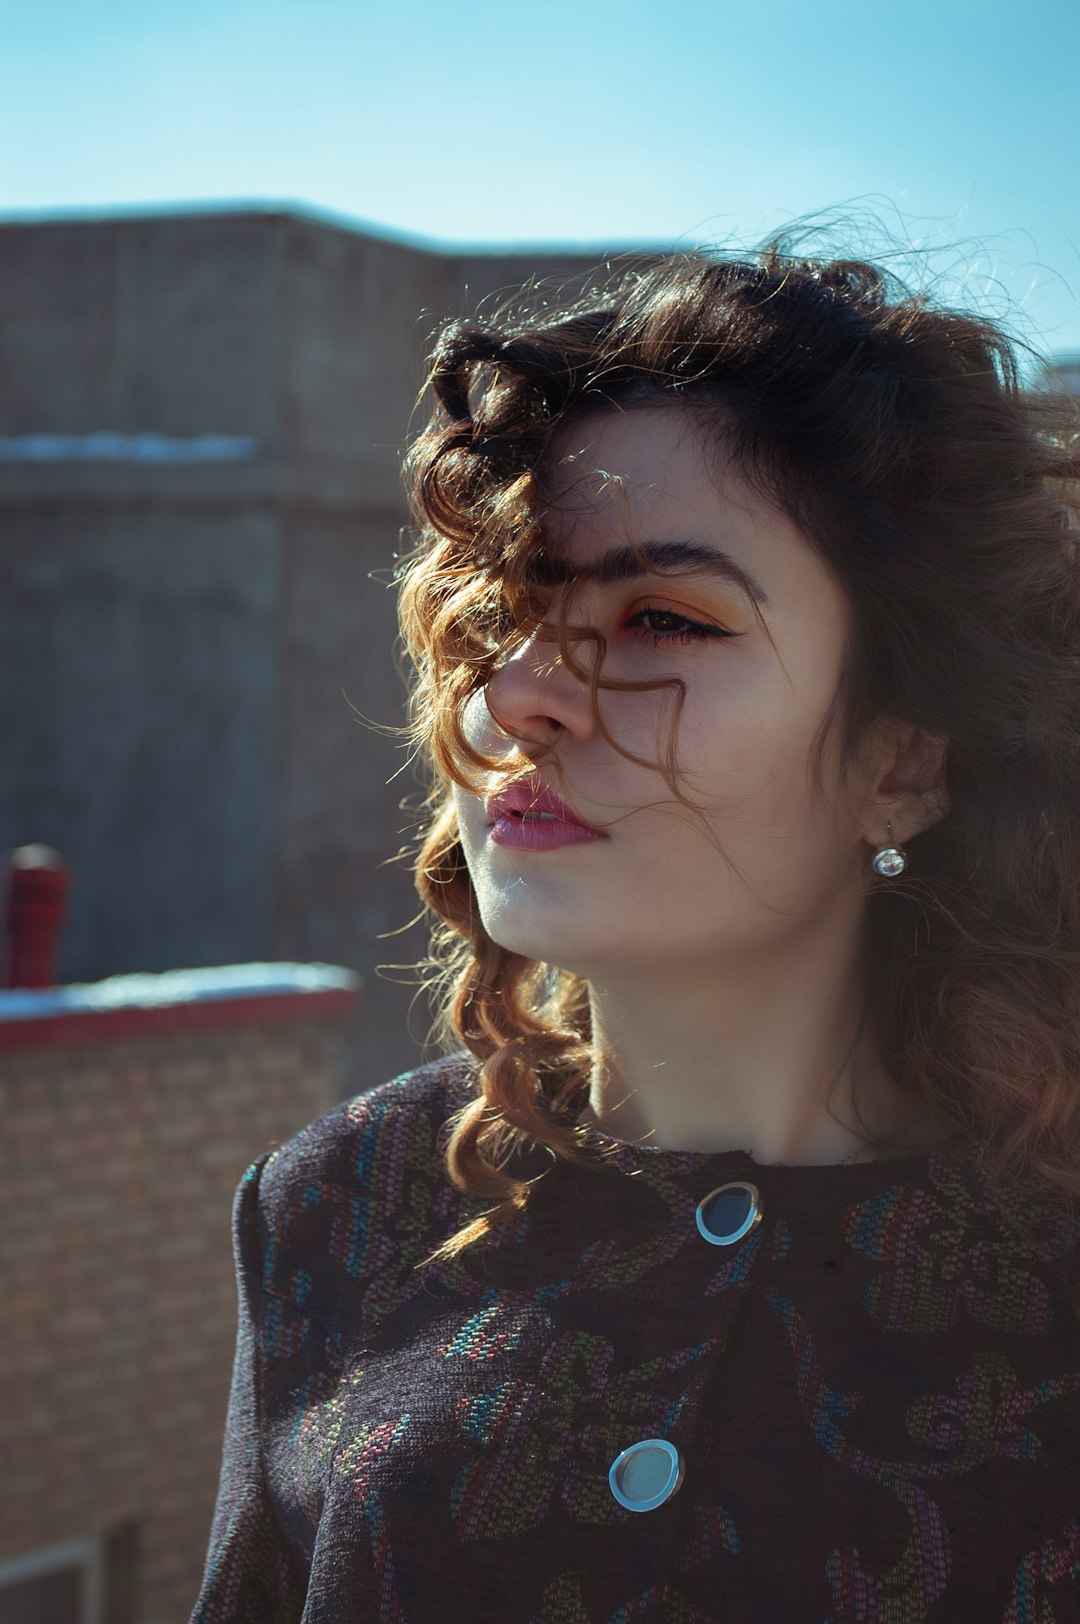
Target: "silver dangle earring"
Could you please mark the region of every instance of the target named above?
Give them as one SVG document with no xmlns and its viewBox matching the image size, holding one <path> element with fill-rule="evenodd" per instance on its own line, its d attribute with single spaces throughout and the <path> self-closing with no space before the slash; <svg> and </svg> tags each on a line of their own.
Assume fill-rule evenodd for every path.
<svg viewBox="0 0 1080 1624">
<path fill-rule="evenodd" d="M 892 824 L 887 821 L 888 838 L 889 844 L 878 849 L 873 856 L 873 866 L 876 872 L 886 877 L 894 877 L 900 874 L 906 866 L 907 860 L 906 853 L 893 843 Z"/>
</svg>

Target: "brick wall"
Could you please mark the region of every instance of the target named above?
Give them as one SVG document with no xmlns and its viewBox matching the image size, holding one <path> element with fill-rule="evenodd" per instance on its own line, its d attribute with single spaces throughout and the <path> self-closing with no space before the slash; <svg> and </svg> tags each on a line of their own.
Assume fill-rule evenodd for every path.
<svg viewBox="0 0 1080 1624">
<path fill-rule="evenodd" d="M 105 1620 L 136 1624 L 186 1624 L 197 1593 L 216 1489 L 236 1324 L 229 1223 L 232 1195 L 247 1165 L 263 1150 L 280 1143 L 339 1099 L 337 1020 L 307 1018 L 210 1030 L 174 1031 L 93 1045 L 36 1047 L 0 1053 L 0 1159 L 0 1274 L 5 1312 L 0 1357 L 0 1459 L 0 1559 L 92 1534 L 136 1567 L 134 1604 L 121 1601 L 131 1573 L 106 1574 Z"/>
</svg>

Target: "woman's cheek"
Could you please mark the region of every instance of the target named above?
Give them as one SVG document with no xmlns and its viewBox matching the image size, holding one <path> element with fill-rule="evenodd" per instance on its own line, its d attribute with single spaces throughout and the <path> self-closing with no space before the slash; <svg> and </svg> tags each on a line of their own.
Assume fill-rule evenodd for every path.
<svg viewBox="0 0 1080 1624">
<path fill-rule="evenodd" d="M 462 714 L 462 728 L 468 742 L 475 748 L 484 753 L 491 753 L 495 750 L 497 739 L 504 736 L 497 727 L 487 707 L 485 691 L 479 690 L 471 695 L 466 702 Z"/>
</svg>

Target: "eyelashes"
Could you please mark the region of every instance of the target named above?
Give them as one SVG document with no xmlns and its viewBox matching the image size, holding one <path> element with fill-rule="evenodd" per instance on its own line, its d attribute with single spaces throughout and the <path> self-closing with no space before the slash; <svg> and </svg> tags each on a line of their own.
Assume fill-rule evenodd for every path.
<svg viewBox="0 0 1080 1624">
<path fill-rule="evenodd" d="M 634 630 L 638 640 L 652 646 L 698 642 L 710 639 L 734 637 L 741 634 L 716 625 L 697 621 L 676 611 L 658 606 L 646 605 L 636 611 L 623 622 L 625 628 Z M 496 613 L 486 621 L 485 630 L 496 638 L 508 635 L 514 624 L 507 613 Z M 656 622 L 667 623 L 662 627 L 657 627 Z M 654 622 L 646 626 L 645 621 Z"/>
<path fill-rule="evenodd" d="M 641 626 L 638 633 L 640 639 L 654 646 L 705 640 L 711 638 L 724 638 L 740 635 L 729 630 L 707 623 L 698 622 L 678 612 L 659 607 L 645 606 L 634 613 L 624 624 L 629 628 L 646 619 L 674 622 L 682 629 L 663 632 Z"/>
</svg>

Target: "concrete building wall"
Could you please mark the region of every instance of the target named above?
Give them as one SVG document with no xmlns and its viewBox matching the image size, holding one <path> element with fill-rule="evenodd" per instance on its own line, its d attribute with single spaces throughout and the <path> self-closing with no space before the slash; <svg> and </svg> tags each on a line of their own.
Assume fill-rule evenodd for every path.
<svg viewBox="0 0 1080 1624">
<path fill-rule="evenodd" d="M 282 285 L 280 314 L 282 426 L 286 502 L 326 509 L 357 508 L 389 520 L 390 535 L 403 520 L 398 458 L 422 378 L 421 360 L 430 331 L 446 307 L 452 266 L 445 257 L 295 217 L 283 217 L 279 224 Z"/>
<path fill-rule="evenodd" d="M 394 667 L 393 595 L 370 572 L 388 570 L 393 539 L 389 524 L 341 514 L 292 514 L 285 523 L 279 629 L 280 680 L 270 956 L 343 963 L 361 973 L 365 990 L 350 1030 L 354 1090 L 381 1080 L 417 1062 L 430 1017 L 420 1011 L 410 1017 L 411 990 L 379 972 L 378 965 L 418 959 L 426 939 L 419 927 L 384 941 L 379 936 L 407 925 L 419 907 L 407 870 L 387 862 L 401 846 L 404 817 L 398 806 L 412 781 L 397 774 L 407 759 L 399 743 L 376 729 L 402 725 L 404 688 Z"/>
<path fill-rule="evenodd" d="M 4 509 L 0 542 L 0 646 L 7 678 L 0 686 L 4 769 L 0 776 L 0 842 L 13 847 L 29 833 L 61 850 L 72 869 L 72 895 L 58 972 L 64 981 L 94 980 L 103 974 L 264 958 L 272 906 L 274 807 L 269 790 L 276 747 L 278 670 L 275 622 L 280 570 L 280 522 L 268 512 L 64 505 Z"/>
<path fill-rule="evenodd" d="M 0 226 L 0 432 L 117 430 L 131 433 L 151 429 L 177 435 L 218 432 L 272 436 L 278 427 L 280 358 L 277 314 L 280 304 L 280 231 L 273 218 L 255 214 L 155 217 Z"/>
<path fill-rule="evenodd" d="M 38 839 L 58 847 L 73 867 L 71 913 L 60 970 L 65 979 L 261 958 L 325 959 L 359 971 L 365 991 L 350 1028 L 349 1092 L 417 1063 L 431 1014 L 402 973 L 378 967 L 417 960 L 426 934 L 404 928 L 418 907 L 406 868 L 393 862 L 408 826 L 399 802 L 418 793 L 403 747 L 379 731 L 403 724 L 405 692 L 396 659 L 395 598 L 387 586 L 406 519 L 399 462 L 437 321 L 540 274 L 574 275 L 594 256 L 442 255 L 296 215 L 250 212 L 0 227 L 0 445 L 0 628 L 0 656 L 9 675 L 0 702 L 5 769 L 0 786 L 0 850 Z M 131 438 L 116 457 L 86 457 L 75 440 L 45 461 L 10 454 L 17 436 L 89 436 L 103 430 L 120 436 L 231 437 L 224 456 L 179 460 Z"/>
</svg>

